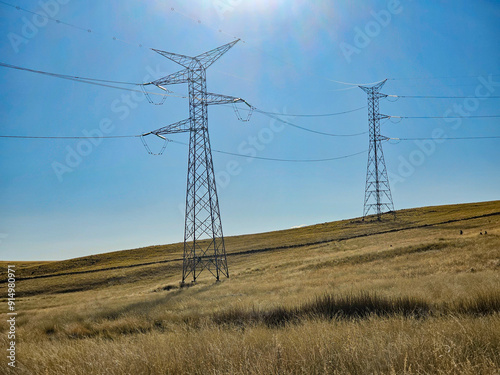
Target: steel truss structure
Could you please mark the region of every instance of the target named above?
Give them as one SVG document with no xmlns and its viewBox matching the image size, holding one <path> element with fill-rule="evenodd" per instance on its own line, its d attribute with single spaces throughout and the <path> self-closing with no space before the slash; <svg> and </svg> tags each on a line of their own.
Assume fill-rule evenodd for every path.
<svg viewBox="0 0 500 375">
<path fill-rule="evenodd" d="M 184 245 L 182 283 L 191 276 L 194 283 L 204 269 L 210 271 L 219 282 L 221 276 L 229 277 L 225 246 L 218 200 L 208 127 L 208 106 L 219 104 L 232 104 L 245 101 L 240 98 L 206 92 L 206 70 L 240 40 L 229 43 L 194 57 L 186 56 L 154 49 L 154 51 L 186 68 L 150 83 L 161 88 L 166 85 L 183 84 L 188 83 L 189 99 L 189 118 L 166 126 L 148 133 L 160 136 L 167 134 L 190 132 L 189 147 L 185 217 Z"/>
<path fill-rule="evenodd" d="M 366 179 L 364 204 L 363 219 L 372 212 L 377 215 L 377 220 L 380 221 L 382 213 L 387 212 L 391 212 L 395 215 L 394 208 L 382 146 L 382 141 L 387 139 L 380 135 L 380 120 L 388 117 L 379 113 L 379 99 L 387 96 L 380 93 L 380 90 L 387 80 L 385 80 L 371 87 L 362 86 L 358 86 L 367 93 L 368 99 L 369 143 L 369 148 Z"/>
</svg>

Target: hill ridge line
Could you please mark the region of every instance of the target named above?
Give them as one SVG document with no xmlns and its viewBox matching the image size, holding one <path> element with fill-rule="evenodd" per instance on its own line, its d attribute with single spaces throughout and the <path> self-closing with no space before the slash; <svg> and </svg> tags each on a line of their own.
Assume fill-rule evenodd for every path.
<svg viewBox="0 0 500 375">
<path fill-rule="evenodd" d="M 408 230 L 417 229 L 439 225 L 487 217 L 500 215 L 500 211 L 486 214 L 474 216 L 466 218 L 448 220 L 441 222 L 430 224 L 423 224 L 411 227 L 403 228 L 398 228 L 372 233 L 367 233 L 350 236 L 298 244 L 294 244 L 281 246 L 250 250 L 246 250 L 232 253 L 227 253 L 227 256 L 234 256 L 252 254 L 300 247 L 309 246 L 333 242 L 337 242 L 376 235 L 391 233 Z M 182 261 L 184 258 L 175 258 L 173 259 L 163 260 L 129 265 L 109 267 L 98 269 L 82 271 L 76 271 L 53 274 L 33 276 L 34 277 L 17 277 L 16 281 L 27 280 L 31 280 L 45 278 L 83 274 L 114 270 L 131 268 L 151 265 Z M 6 279 L 0 280 L 0 284 L 7 283 Z"/>
</svg>

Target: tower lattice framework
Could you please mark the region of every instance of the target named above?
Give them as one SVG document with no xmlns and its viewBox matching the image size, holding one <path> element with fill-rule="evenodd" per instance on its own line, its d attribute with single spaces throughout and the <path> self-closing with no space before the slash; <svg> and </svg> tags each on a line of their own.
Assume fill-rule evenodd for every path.
<svg viewBox="0 0 500 375">
<path fill-rule="evenodd" d="M 149 83 L 161 88 L 166 85 L 181 84 L 187 83 L 189 94 L 189 118 L 153 131 L 147 134 L 160 135 L 189 132 L 189 145 L 185 221 L 182 284 L 192 275 L 193 283 L 204 270 L 208 270 L 219 280 L 221 276 L 229 277 L 226 253 L 217 193 L 208 126 L 208 105 L 245 102 L 240 98 L 206 92 L 206 69 L 211 65 L 240 40 L 236 40 L 195 57 L 186 56 L 154 49 L 159 54 L 183 66 L 185 69 Z"/>
<path fill-rule="evenodd" d="M 381 221 L 381 215 L 385 212 L 390 212 L 394 213 L 394 208 L 382 146 L 382 141 L 387 139 L 380 134 L 380 120 L 388 116 L 379 114 L 379 100 L 387 95 L 381 94 L 380 90 L 387 80 L 385 80 L 371 87 L 361 86 L 359 87 L 367 93 L 368 101 L 369 141 L 369 148 L 366 179 L 363 218 L 372 213 L 377 215 L 377 220 Z"/>
</svg>

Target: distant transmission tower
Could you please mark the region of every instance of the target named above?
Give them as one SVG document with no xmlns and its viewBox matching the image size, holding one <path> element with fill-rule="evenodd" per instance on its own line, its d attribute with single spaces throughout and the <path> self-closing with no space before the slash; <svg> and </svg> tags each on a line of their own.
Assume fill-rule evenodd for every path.
<svg viewBox="0 0 500 375">
<path fill-rule="evenodd" d="M 194 282 L 203 270 L 207 269 L 219 280 L 221 275 L 229 277 L 225 247 L 218 201 L 208 128 L 208 118 L 207 109 L 208 105 L 246 102 L 240 98 L 210 93 L 206 90 L 206 69 L 211 65 L 240 40 L 236 40 L 195 57 L 186 56 L 154 49 L 159 54 L 183 66 L 185 69 L 149 83 L 158 86 L 187 83 L 189 91 L 189 118 L 145 134 L 160 135 L 186 132 L 190 132 L 187 183 L 182 284 L 191 274 Z"/>
<path fill-rule="evenodd" d="M 371 87 L 358 86 L 368 94 L 368 105 L 369 137 L 370 135 L 366 180 L 363 219 L 372 212 L 377 214 L 377 220 L 380 221 L 382 213 L 387 212 L 392 212 L 395 216 L 394 208 L 382 146 L 382 141 L 386 138 L 380 135 L 380 119 L 388 117 L 379 114 L 379 99 L 385 97 L 386 95 L 378 93 L 387 80 L 385 80 Z"/>
</svg>

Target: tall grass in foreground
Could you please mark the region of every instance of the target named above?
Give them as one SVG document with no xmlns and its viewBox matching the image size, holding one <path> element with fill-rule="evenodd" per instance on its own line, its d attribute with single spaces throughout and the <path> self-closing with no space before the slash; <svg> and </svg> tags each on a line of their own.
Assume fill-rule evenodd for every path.
<svg viewBox="0 0 500 375">
<path fill-rule="evenodd" d="M 395 316 L 382 318 L 374 316 L 359 320 L 334 320 L 312 319 L 280 328 L 271 328 L 263 324 L 258 324 L 239 329 L 210 324 L 194 329 L 186 325 L 178 325 L 165 332 L 156 331 L 143 334 L 119 336 L 112 340 L 102 338 L 47 340 L 43 343 L 28 342 L 19 344 L 19 367 L 14 371 L 6 370 L 5 374 L 53 374 L 76 375 L 106 374 L 111 375 L 140 374 L 221 374 L 229 375 L 252 374 L 340 374 L 459 374 L 468 375 L 497 374 L 500 367 L 500 316 L 496 314 L 488 316 L 456 318 L 452 316 L 431 317 L 427 319 L 418 319 Z"/>
<path fill-rule="evenodd" d="M 161 304 L 169 302 L 169 298 L 154 300 L 147 304 L 132 304 L 127 307 L 97 309 L 93 311 L 85 311 L 84 315 L 68 313 L 61 315 L 45 316 L 39 321 L 34 321 L 20 327 L 27 333 L 22 336 L 31 339 L 82 339 L 96 337 L 106 339 L 115 339 L 123 335 L 134 335 L 151 332 L 167 332 L 179 325 L 192 329 L 210 326 L 226 328 L 246 328 L 260 325 L 271 328 L 297 325 L 309 320 L 340 321 L 360 320 L 378 317 L 383 318 L 392 317 L 422 319 L 450 316 L 463 316 L 478 317 L 500 313 L 500 291 L 490 291 L 484 293 L 450 302 L 435 303 L 419 298 L 404 296 L 385 297 L 372 293 L 362 292 L 340 295 L 326 294 L 294 307 L 279 306 L 266 309 L 232 307 L 215 312 L 204 313 L 188 312 L 180 316 L 171 316 Z"/>
</svg>

